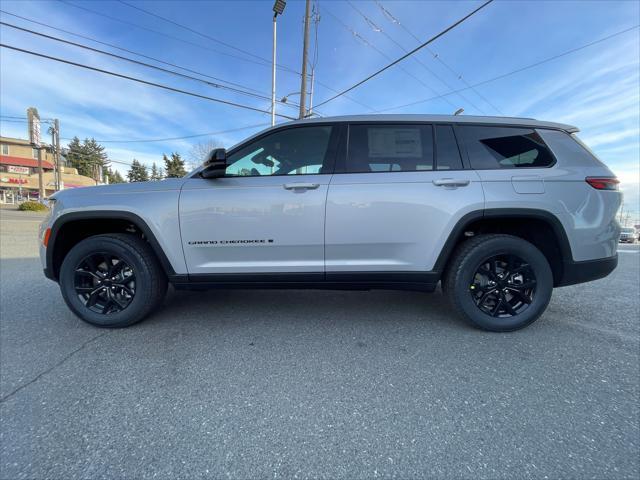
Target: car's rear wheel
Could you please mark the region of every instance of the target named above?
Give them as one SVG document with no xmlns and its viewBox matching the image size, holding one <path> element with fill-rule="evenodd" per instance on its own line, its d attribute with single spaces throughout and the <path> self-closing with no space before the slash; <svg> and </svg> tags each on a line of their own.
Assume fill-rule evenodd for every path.
<svg viewBox="0 0 640 480">
<path fill-rule="evenodd" d="M 60 271 L 59 282 L 63 298 L 71 310 L 81 319 L 96 326 L 112 328 L 129 326 L 141 320 L 160 304 L 166 292 L 167 280 L 150 246 L 143 239 L 127 234 L 109 234 L 90 237 L 80 242 L 72 248 L 63 261 Z"/>
<path fill-rule="evenodd" d="M 520 238 L 508 235 L 493 234 L 478 236 L 464 242 L 456 251 L 443 280 L 443 288 L 450 302 L 459 313 L 476 327 L 487 330 L 501 332 L 517 330 L 534 322 L 545 310 L 550 300 L 553 287 L 553 276 L 547 259 L 534 245 Z"/>
</svg>

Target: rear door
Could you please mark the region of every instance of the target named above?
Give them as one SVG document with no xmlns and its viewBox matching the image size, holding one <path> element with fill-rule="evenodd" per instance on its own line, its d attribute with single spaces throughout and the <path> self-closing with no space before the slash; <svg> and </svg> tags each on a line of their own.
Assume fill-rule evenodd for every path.
<svg viewBox="0 0 640 480">
<path fill-rule="evenodd" d="M 469 212 L 483 209 L 484 198 L 478 175 L 464 166 L 452 126 L 411 123 L 384 124 L 378 123 L 360 123 L 349 125 L 348 139 L 338 157 L 335 174 L 329 187 L 326 223 L 326 264 L 327 278 L 338 277 L 340 272 L 423 272 L 433 270 L 438 256 L 449 234 L 460 218 Z"/>
<path fill-rule="evenodd" d="M 226 177 L 215 179 L 191 178 L 183 186 L 180 201 L 180 223 L 185 257 L 190 275 L 235 274 L 315 273 L 324 277 L 324 231 L 326 196 L 335 157 L 336 130 L 330 125 L 309 125 L 290 127 L 270 132 L 229 153 Z"/>
</svg>

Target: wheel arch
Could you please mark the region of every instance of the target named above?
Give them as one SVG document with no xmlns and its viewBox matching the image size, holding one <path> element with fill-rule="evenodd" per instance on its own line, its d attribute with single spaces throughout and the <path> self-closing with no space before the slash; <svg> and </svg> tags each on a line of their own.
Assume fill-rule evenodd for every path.
<svg viewBox="0 0 640 480">
<path fill-rule="evenodd" d="M 136 233 L 144 239 L 151 247 L 167 277 L 175 276 L 174 269 L 155 235 L 145 220 L 138 215 L 129 211 L 109 210 L 81 212 L 72 212 L 64 214 L 57 218 L 52 225 L 46 252 L 46 259 L 45 276 L 57 281 L 63 259 L 71 248 L 80 241 L 91 236 L 104 233 L 126 232 Z M 101 221 L 97 225 L 95 221 Z"/>
<path fill-rule="evenodd" d="M 550 212 L 544 210 L 521 208 L 499 208 L 479 210 L 468 213 L 459 220 L 449 235 L 437 259 L 433 269 L 441 274 L 445 271 L 457 246 L 469 236 L 485 233 L 506 233 L 525 239 L 539 248 L 548 260 L 552 270 L 554 279 L 554 286 L 562 285 L 565 274 L 565 265 L 573 262 L 571 247 L 565 229 L 557 216 Z"/>
</svg>

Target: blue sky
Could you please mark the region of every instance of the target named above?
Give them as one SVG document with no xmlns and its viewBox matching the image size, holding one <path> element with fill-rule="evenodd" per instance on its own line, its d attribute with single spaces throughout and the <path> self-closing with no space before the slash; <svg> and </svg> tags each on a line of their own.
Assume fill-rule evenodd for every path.
<svg viewBox="0 0 640 480">
<path fill-rule="evenodd" d="M 359 103 L 342 97 L 320 108 L 322 115 L 368 113 L 433 97 L 466 86 L 455 74 L 461 74 L 468 84 L 475 84 L 591 42 L 640 23 L 640 1 L 497 1 L 425 49 L 379 76 L 348 94 Z M 640 40 L 638 28 L 604 42 L 472 90 L 397 109 L 391 113 L 450 113 L 462 106 L 467 114 L 525 116 L 579 125 L 582 137 L 622 180 L 628 208 L 637 211 L 640 153 Z M 19 116 L 30 106 L 38 107 L 41 116 L 61 119 L 61 137 L 94 137 L 99 140 L 153 139 L 224 131 L 269 123 L 269 116 L 181 95 L 3 49 L 0 53 L 0 115 Z M 254 89 L 268 97 L 270 90 L 270 65 L 260 60 L 115 1 L 2 1 L 2 10 L 81 34 Z M 318 1 L 320 15 L 314 104 L 333 95 L 326 85 L 338 90 L 350 85 L 417 45 L 417 40 L 404 29 L 424 40 L 481 4 L 476 1 L 347 1 Z M 262 58 L 271 57 L 271 2 L 140 1 L 134 4 Z M 208 95 L 267 109 L 270 102 L 241 95 L 2 27 L 1 42 Z M 213 138 L 227 147 L 261 128 L 255 127 L 208 137 L 149 143 L 104 143 L 112 159 L 128 162 L 135 158 L 149 165 L 173 150 L 188 156 L 193 144 Z M 278 64 L 300 71 L 304 2 L 290 0 L 279 22 Z M 137 57 L 3 14 L 2 21 L 133 57 Z M 299 75 L 278 70 L 278 97 L 300 90 Z M 26 136 L 24 124 L 3 121 L 0 126 L 3 135 Z M 124 23 L 77 8 L 72 3 L 124 21 Z M 295 115 L 296 109 L 280 105 L 277 111 Z M 379 6 L 385 7 L 402 26 L 388 18 Z M 128 167 L 114 163 L 123 172 Z M 362 13 L 376 26 L 368 24 Z"/>
</svg>

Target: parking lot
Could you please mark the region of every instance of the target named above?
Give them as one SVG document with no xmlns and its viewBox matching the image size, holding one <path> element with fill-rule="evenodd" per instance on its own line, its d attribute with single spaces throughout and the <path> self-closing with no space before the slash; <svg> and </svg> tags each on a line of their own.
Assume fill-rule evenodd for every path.
<svg viewBox="0 0 640 480">
<path fill-rule="evenodd" d="M 301 478 L 394 478 L 638 478 L 640 474 L 640 362 L 640 255 L 637 245 L 621 245 L 619 268 L 607 279 L 556 290 L 547 313 L 528 329 L 505 335 L 474 330 L 452 315 L 441 295 L 409 292 L 253 291 L 171 292 L 161 310 L 141 324 L 123 330 L 101 330 L 82 323 L 65 307 L 56 284 L 44 278 L 37 255 L 37 214 L 0 209 L 0 340 L 1 478 Z"/>
</svg>

